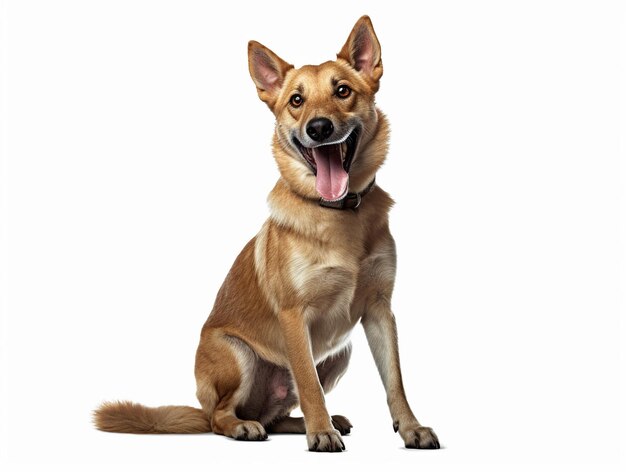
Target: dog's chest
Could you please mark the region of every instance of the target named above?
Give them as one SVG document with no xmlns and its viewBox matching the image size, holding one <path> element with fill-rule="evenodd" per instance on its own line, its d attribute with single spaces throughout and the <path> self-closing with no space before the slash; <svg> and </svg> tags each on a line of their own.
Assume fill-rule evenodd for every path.
<svg viewBox="0 0 626 472">
<path fill-rule="evenodd" d="M 319 360 L 345 346 L 350 332 L 358 320 L 352 317 L 350 308 L 353 301 L 359 276 L 361 251 L 348 245 L 329 245 L 325 248 L 301 246 L 292 249 L 289 267 L 289 275 L 298 299 L 304 308 L 304 314 L 309 328 L 314 357 Z"/>
<path fill-rule="evenodd" d="M 357 258 L 348 251 L 342 251 L 331 248 L 324 250 L 311 250 L 311 248 L 300 247 L 292 249 L 289 264 L 289 278 L 298 297 L 307 305 L 329 307 L 326 305 L 349 298 L 355 287 L 359 266 Z"/>
</svg>

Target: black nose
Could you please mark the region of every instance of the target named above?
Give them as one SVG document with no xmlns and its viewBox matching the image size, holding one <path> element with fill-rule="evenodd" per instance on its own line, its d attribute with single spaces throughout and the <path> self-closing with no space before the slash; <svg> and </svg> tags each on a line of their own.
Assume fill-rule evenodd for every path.
<svg viewBox="0 0 626 472">
<path fill-rule="evenodd" d="M 333 133 L 334 129 L 332 122 L 326 118 L 315 118 L 309 122 L 307 126 L 306 131 L 310 138 L 315 141 L 320 142 L 326 139 Z"/>
</svg>

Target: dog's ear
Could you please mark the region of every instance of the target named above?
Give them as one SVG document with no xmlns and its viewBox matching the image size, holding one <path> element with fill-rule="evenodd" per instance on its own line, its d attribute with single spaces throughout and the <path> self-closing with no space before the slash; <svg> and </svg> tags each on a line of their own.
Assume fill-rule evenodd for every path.
<svg viewBox="0 0 626 472">
<path fill-rule="evenodd" d="M 269 49 L 255 41 L 248 42 L 248 57 L 250 74 L 257 88 L 257 91 L 260 99 L 268 104 L 272 108 L 275 103 L 279 91 L 283 84 L 286 73 L 294 66 L 287 63 Z"/>
<path fill-rule="evenodd" d="M 373 27 L 371 20 L 368 16 L 362 16 L 356 23 L 342 49 L 337 55 L 337 57 L 346 61 L 355 69 L 359 72 L 378 89 L 378 83 L 383 73 L 383 69 L 381 55 L 381 48 Z"/>
</svg>

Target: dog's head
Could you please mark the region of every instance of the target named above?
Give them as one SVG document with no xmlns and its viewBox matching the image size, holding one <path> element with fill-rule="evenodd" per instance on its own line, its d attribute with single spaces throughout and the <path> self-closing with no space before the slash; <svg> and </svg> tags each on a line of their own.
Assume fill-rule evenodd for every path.
<svg viewBox="0 0 626 472">
<path fill-rule="evenodd" d="M 386 149 L 386 122 L 383 136 L 378 136 L 384 117 L 375 109 L 374 99 L 383 71 L 380 46 L 369 17 L 365 16 L 358 20 L 335 61 L 331 61 L 315 66 L 307 65 L 297 69 L 258 42 L 252 41 L 248 45 L 249 69 L 261 100 L 267 104 L 276 117 L 276 130 L 274 138 L 274 152 L 281 174 L 293 190 L 304 196 L 332 201 L 339 200 L 347 194 L 349 187 L 360 186 L 353 191 L 362 190 L 382 163 Z M 374 137 L 379 137 L 375 150 L 367 151 Z"/>
</svg>

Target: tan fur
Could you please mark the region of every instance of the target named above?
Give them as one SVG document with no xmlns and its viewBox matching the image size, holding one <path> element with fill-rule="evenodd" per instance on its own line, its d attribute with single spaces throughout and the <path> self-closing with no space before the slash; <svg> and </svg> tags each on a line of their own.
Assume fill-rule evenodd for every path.
<svg viewBox="0 0 626 472">
<path fill-rule="evenodd" d="M 94 414 L 94 420 L 97 428 L 104 431 L 130 433 L 158 434 L 163 433 L 202 433 L 211 431 L 207 417 L 201 409 L 185 406 L 166 406 L 151 408 L 133 402 L 115 402 L 113 403 L 104 403 Z"/>
<path fill-rule="evenodd" d="M 358 210 L 336 210 L 319 206 L 315 176 L 291 142 L 293 135 L 303 136 L 310 120 L 323 115 L 341 127 L 356 126 L 361 130 L 349 179 L 350 192 L 360 192 L 367 187 L 386 158 L 389 129 L 386 118 L 373 104 L 383 70 L 380 47 L 368 16 L 358 20 L 336 61 L 296 69 L 260 43 L 249 43 L 249 69 L 260 97 L 274 113 L 277 122 L 272 151 L 282 175 L 269 195 L 270 217 L 236 259 L 219 292 L 212 311 L 201 332 L 196 361 L 197 395 L 203 410 L 186 407 L 148 408 L 130 403 L 105 404 L 94 414 L 97 428 L 107 431 L 145 433 L 210 431 L 239 439 L 264 440 L 269 432 L 306 432 L 310 451 L 341 451 L 344 447 L 340 435 L 349 432 L 351 424 L 341 416 L 329 417 L 323 396 L 345 372 L 350 356 L 349 332 L 361 321 L 386 390 L 392 419 L 407 447 L 440 447 L 433 431 L 418 424 L 406 400 L 399 365 L 396 328 L 390 305 L 395 276 L 395 244 L 389 232 L 388 213 L 393 201 L 378 185 L 367 194 Z M 347 98 L 338 98 L 335 92 L 338 83 L 349 85 L 353 93 Z M 295 92 L 305 96 L 303 106 L 293 107 L 289 101 Z M 288 413 L 299 404 L 305 419 L 291 418 Z"/>
</svg>

